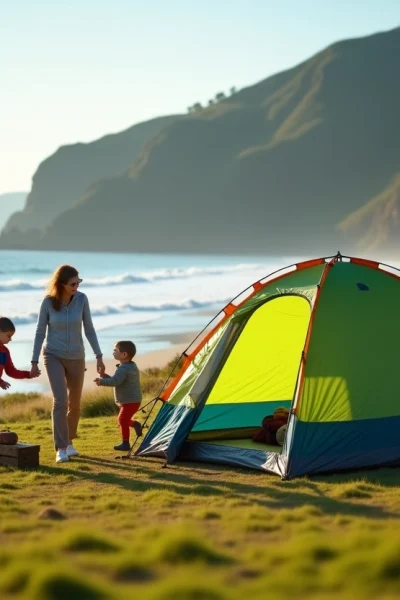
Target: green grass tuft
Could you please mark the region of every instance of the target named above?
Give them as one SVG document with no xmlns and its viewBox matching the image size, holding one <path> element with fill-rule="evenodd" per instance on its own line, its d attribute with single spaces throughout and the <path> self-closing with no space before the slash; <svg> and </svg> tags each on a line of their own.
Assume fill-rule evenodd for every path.
<svg viewBox="0 0 400 600">
<path fill-rule="evenodd" d="M 90 552 L 111 553 L 119 551 L 119 546 L 113 542 L 104 537 L 84 531 L 76 531 L 78 532 L 69 533 L 62 545 L 62 549 L 72 552 Z"/>
<path fill-rule="evenodd" d="M 118 414 L 118 407 L 115 402 L 112 393 L 108 389 L 104 391 L 101 387 L 99 391 L 90 392 L 86 392 L 82 401 L 81 414 L 82 418 L 89 418 L 103 416 L 110 416 Z"/>
<path fill-rule="evenodd" d="M 366 487 L 362 484 L 356 483 L 349 483 L 338 487 L 334 494 L 338 498 L 346 499 L 357 498 L 370 498 L 371 496 L 370 487 Z"/>
<path fill-rule="evenodd" d="M 204 509 L 205 510 L 198 511 L 196 515 L 199 519 L 210 520 L 217 520 L 221 519 L 221 514 L 218 512 L 214 510 Z"/>
<path fill-rule="evenodd" d="M 0 491 L 7 490 L 14 490 L 18 489 L 18 486 L 14 484 L 3 482 L 4 483 L 0 483 Z"/>
<path fill-rule="evenodd" d="M 173 585 L 155 590 L 152 600 L 224 600 L 228 597 L 233 597 L 230 595 L 228 596 L 212 584 L 205 586 L 198 584 L 188 584 Z"/>
<path fill-rule="evenodd" d="M 179 534 L 175 533 L 170 536 L 161 538 L 156 554 L 157 560 L 163 561 L 171 565 L 190 563 L 201 563 L 209 565 L 214 565 L 227 564 L 233 562 L 232 558 L 217 551 L 210 547 L 200 539 L 185 533 Z"/>
<path fill-rule="evenodd" d="M 134 559 L 126 559 L 117 566 L 114 571 L 114 579 L 121 582 L 142 583 L 151 581 L 155 579 L 155 573 L 147 566 Z"/>
<path fill-rule="evenodd" d="M 44 396 L 41 394 L 36 392 L 32 392 L 26 393 L 20 392 L 22 393 L 8 393 L 3 396 L 1 400 L 2 406 L 3 409 L 14 406 L 17 404 L 26 406 L 32 403 L 35 400 L 40 399 Z"/>
<path fill-rule="evenodd" d="M 0 591 L 4 594 L 10 594 L 15 595 L 20 593 L 25 590 L 31 578 L 32 573 L 29 566 L 22 566 L 14 563 L 7 569 L 1 570 L 0 577 Z"/>
<path fill-rule="evenodd" d="M 41 572 L 37 578 L 32 583 L 28 590 L 28 600 L 110 600 L 110 596 L 105 591 L 75 575 L 54 570 L 55 571 Z"/>
</svg>

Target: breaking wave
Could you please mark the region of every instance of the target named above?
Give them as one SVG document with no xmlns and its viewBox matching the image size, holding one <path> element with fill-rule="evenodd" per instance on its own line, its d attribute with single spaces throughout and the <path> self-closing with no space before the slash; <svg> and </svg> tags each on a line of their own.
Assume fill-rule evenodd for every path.
<svg viewBox="0 0 400 600">
<path fill-rule="evenodd" d="M 191 310 L 199 310 L 209 308 L 216 306 L 222 307 L 226 305 L 230 299 L 217 299 L 206 301 L 200 301 L 190 298 L 181 301 L 173 302 L 145 303 L 125 303 L 118 305 L 113 305 L 95 306 L 91 308 L 91 313 L 93 317 L 99 317 L 113 315 L 143 312 L 161 312 Z M 38 312 L 31 312 L 23 314 L 15 314 L 10 317 L 15 325 L 28 325 L 36 322 L 38 317 Z"/>
<path fill-rule="evenodd" d="M 212 276 L 219 276 L 241 274 L 251 271 L 260 272 L 260 276 L 267 273 L 266 265 L 254 264 L 239 264 L 233 266 L 211 267 L 202 268 L 190 267 L 185 269 L 179 268 L 163 269 L 140 273 L 128 273 L 100 278 L 85 278 L 82 285 L 83 289 L 91 287 L 105 287 L 112 286 L 153 283 L 159 281 L 190 279 L 197 277 Z M 12 280 L 0 282 L 0 292 L 42 290 L 47 286 L 47 280 L 42 279 L 35 281 L 27 281 L 19 279 L 12 279 Z M 38 269 L 37 273 L 42 272 Z"/>
<path fill-rule="evenodd" d="M 49 275 L 53 272 L 49 269 L 37 267 L 20 268 L 19 266 L 18 271 L 18 273 L 30 274 Z M 12 269 L 6 269 L 8 270 L 0 269 L 0 275 L 10 275 L 10 272 L 12 272 Z"/>
</svg>

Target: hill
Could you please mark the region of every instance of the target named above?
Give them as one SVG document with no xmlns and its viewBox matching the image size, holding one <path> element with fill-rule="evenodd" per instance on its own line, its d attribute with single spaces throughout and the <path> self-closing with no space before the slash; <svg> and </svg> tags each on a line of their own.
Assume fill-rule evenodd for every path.
<svg viewBox="0 0 400 600">
<path fill-rule="evenodd" d="M 355 237 L 358 241 L 358 245 L 361 250 L 366 247 L 372 250 L 379 249 L 383 246 L 386 250 L 388 254 L 398 254 L 399 250 L 400 216 L 400 171 L 384 190 L 359 209 L 352 213 L 339 224 L 339 227 L 346 235 Z"/>
<path fill-rule="evenodd" d="M 334 44 L 298 66 L 257 83 L 216 104 L 169 123 L 149 141 L 139 156 L 124 173 L 98 181 L 70 208 L 53 219 L 36 244 L 38 248 L 123 251 L 172 252 L 197 252 L 301 254 L 330 253 L 339 247 L 344 252 L 353 252 L 355 248 L 378 253 L 400 251 L 399 227 L 393 212 L 373 211 L 377 199 L 390 190 L 400 171 L 400 121 L 397 114 L 400 101 L 400 80 L 396 75 L 400 65 L 400 27 L 391 31 Z"/>
<path fill-rule="evenodd" d="M 11 247 L 32 247 L 45 229 L 57 215 L 70 208 L 86 191 L 90 185 L 104 177 L 115 176 L 124 172 L 140 153 L 144 144 L 168 124 L 176 120 L 179 116 L 166 116 L 153 119 L 133 126 L 122 132 L 108 135 L 89 143 L 79 143 L 62 147 L 41 163 L 33 177 L 32 189 L 28 196 L 25 208 L 12 215 L 4 227 L 0 240 L 0 245 Z"/>
</svg>

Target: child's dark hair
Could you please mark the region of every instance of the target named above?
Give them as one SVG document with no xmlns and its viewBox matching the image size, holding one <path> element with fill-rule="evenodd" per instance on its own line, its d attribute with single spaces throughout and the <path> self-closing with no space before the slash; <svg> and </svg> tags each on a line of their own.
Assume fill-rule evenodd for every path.
<svg viewBox="0 0 400 600">
<path fill-rule="evenodd" d="M 131 361 L 136 354 L 136 348 L 135 344 L 131 341 L 120 341 L 116 343 L 116 345 L 121 353 L 122 352 L 123 352 L 127 354 Z"/>
<path fill-rule="evenodd" d="M 8 318 L 4 317 L 0 317 L 0 331 L 3 332 L 15 331 L 15 327 L 12 321 Z"/>
</svg>

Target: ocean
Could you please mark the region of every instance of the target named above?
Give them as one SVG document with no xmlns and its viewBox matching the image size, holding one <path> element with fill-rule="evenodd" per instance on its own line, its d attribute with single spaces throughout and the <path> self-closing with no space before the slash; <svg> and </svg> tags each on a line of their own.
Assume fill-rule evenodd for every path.
<svg viewBox="0 0 400 600">
<path fill-rule="evenodd" d="M 114 343 L 119 339 L 130 339 L 136 342 L 138 353 L 142 354 L 166 348 L 184 333 L 191 332 L 194 338 L 229 301 L 254 282 L 275 270 L 297 261 L 291 258 L 272 258 L 256 256 L 136 254 L 18 251 L 0 251 L 0 315 L 10 317 L 16 326 L 16 333 L 10 345 L 15 366 L 22 369 L 30 367 L 31 353 L 38 312 L 49 277 L 57 266 L 67 263 L 73 265 L 78 270 L 83 281 L 79 289 L 88 296 L 94 324 L 104 356 L 111 358 Z M 36 391 L 40 389 L 39 384 L 26 380 L 12 380 L 12 391 Z M 87 359 L 92 360 L 93 354 L 85 339 Z"/>
</svg>

